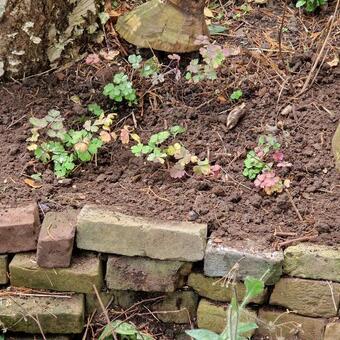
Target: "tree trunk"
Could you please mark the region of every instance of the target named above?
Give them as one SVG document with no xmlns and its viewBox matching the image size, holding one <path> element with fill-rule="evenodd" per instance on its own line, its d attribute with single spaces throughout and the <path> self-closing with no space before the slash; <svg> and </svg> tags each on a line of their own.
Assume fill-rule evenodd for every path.
<svg viewBox="0 0 340 340">
<path fill-rule="evenodd" d="M 90 27 L 91 33 L 97 28 L 95 22 L 97 12 L 95 0 L 0 0 L 0 77 L 5 76 L 19 77 L 40 72 L 49 67 L 54 66 L 62 59 L 74 58 L 79 52 L 81 45 L 82 38 L 86 33 L 85 29 Z"/>
<path fill-rule="evenodd" d="M 147 48 L 151 48 L 168 52 L 188 52 L 198 50 L 199 46 L 195 42 L 197 36 L 204 35 L 208 36 L 208 30 L 205 22 L 204 13 L 204 8 L 205 0 L 151 0 L 119 18 L 116 27 L 117 32 L 127 41 L 139 47 Z"/>
</svg>

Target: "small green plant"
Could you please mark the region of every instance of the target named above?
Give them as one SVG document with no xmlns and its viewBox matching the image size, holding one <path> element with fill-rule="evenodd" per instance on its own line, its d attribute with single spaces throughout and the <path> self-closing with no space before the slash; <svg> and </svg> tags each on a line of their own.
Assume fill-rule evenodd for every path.
<svg viewBox="0 0 340 340">
<path fill-rule="evenodd" d="M 318 8 L 326 4 L 327 2 L 327 0 L 298 0 L 296 4 L 297 9 L 298 8 L 302 8 L 302 7 L 306 9 L 306 11 L 310 13 L 315 11 Z"/>
<path fill-rule="evenodd" d="M 237 101 L 238 100 L 243 96 L 243 94 L 242 90 L 238 89 L 238 90 L 233 91 L 231 95 L 230 94 L 230 99 L 233 100 Z"/>
<path fill-rule="evenodd" d="M 243 175 L 254 182 L 255 187 L 263 189 L 268 195 L 270 195 L 276 192 L 281 193 L 285 187 L 289 187 L 289 180 L 283 180 L 275 174 L 274 165 L 279 168 L 288 167 L 292 166 L 292 164 L 284 161 L 284 155 L 282 151 L 280 151 L 281 146 L 273 136 L 269 135 L 270 136 L 260 136 L 259 138 L 257 147 L 247 153 L 246 159 L 244 161 L 244 166 Z"/>
<path fill-rule="evenodd" d="M 129 106 L 137 102 L 137 97 L 136 92 L 133 86 L 132 82 L 129 81 L 128 76 L 124 73 L 118 73 L 114 75 L 113 82 L 108 84 L 104 86 L 103 94 L 116 102 L 120 103 L 124 100 L 126 100 Z"/>
<path fill-rule="evenodd" d="M 231 302 L 227 311 L 227 325 L 221 334 L 218 334 L 209 330 L 203 329 L 189 330 L 185 333 L 197 340 L 246 340 L 247 338 L 246 334 L 258 327 L 256 323 L 241 323 L 240 318 L 246 306 L 251 299 L 263 293 L 264 289 L 264 284 L 263 280 L 259 280 L 251 277 L 247 277 L 244 282 L 246 289 L 244 300 L 239 304 L 237 297 L 236 282 L 231 282 L 232 294 Z"/>
<path fill-rule="evenodd" d="M 220 170 L 219 165 L 211 165 L 208 159 L 203 160 L 199 160 L 198 157 L 191 153 L 179 142 L 175 142 L 165 145 L 163 144 L 171 138 L 175 138 L 177 135 L 186 131 L 183 127 L 176 125 L 167 130 L 159 132 L 151 136 L 146 144 L 142 144 L 140 137 L 136 134 L 131 134 L 131 138 L 137 142 L 136 144 L 131 147 L 131 152 L 137 157 L 146 156 L 146 159 L 151 162 L 163 164 L 168 160 L 169 170 L 170 176 L 173 178 L 181 178 L 185 176 L 187 168 L 191 163 L 193 172 L 198 175 L 213 175 L 217 176 Z"/>
<path fill-rule="evenodd" d="M 56 110 L 50 110 L 46 116 L 40 119 L 33 117 L 28 120 L 32 124 L 31 135 L 27 140 L 29 143 L 28 150 L 33 151 L 35 158 L 45 164 L 52 162 L 55 175 L 59 178 L 68 177 L 79 163 L 91 161 L 97 154 L 99 150 L 104 144 L 116 139 L 115 133 L 111 131 L 111 126 L 115 118 L 116 114 L 112 113 L 105 114 L 104 110 L 96 103 L 93 103 L 88 106 L 89 111 L 95 116 L 95 119 L 86 120 L 83 126 L 83 129 L 77 130 L 72 129 L 66 130 L 63 124 L 64 120 L 61 116 L 60 112 Z"/>
<path fill-rule="evenodd" d="M 113 338 L 112 333 L 113 331 L 118 335 L 120 340 L 153 340 L 155 339 L 151 336 L 147 334 L 140 332 L 136 327 L 136 326 L 131 323 L 120 321 L 122 320 L 115 320 L 106 325 L 99 337 L 98 340 L 112 340 Z"/>
</svg>

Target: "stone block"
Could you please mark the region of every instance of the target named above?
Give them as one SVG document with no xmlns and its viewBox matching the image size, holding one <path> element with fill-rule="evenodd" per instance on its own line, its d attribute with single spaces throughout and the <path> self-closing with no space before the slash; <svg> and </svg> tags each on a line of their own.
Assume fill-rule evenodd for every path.
<svg viewBox="0 0 340 340">
<path fill-rule="evenodd" d="M 284 252 L 278 251 L 273 252 L 259 251 L 255 249 L 240 250 L 219 244 L 215 244 L 212 240 L 209 240 L 204 259 L 204 273 L 206 276 L 217 277 L 225 276 L 237 263 L 239 264 L 238 279 L 243 280 L 248 276 L 254 277 L 259 279 L 264 276 L 264 280 L 267 285 L 272 285 L 278 281 L 282 273 L 283 253 Z"/>
<path fill-rule="evenodd" d="M 56 268 L 69 267 L 70 265 L 75 235 L 77 216 L 77 211 L 73 210 L 69 210 L 62 212 L 48 212 L 45 216 L 41 228 L 38 240 L 37 255 L 37 262 L 40 267 L 47 268 Z"/>
<path fill-rule="evenodd" d="M 5 209 L 0 209 L 0 253 L 14 253 L 35 250 L 37 246 L 37 239 L 38 237 L 40 224 L 38 207 L 36 203 L 32 203 L 22 207 Z"/>
<path fill-rule="evenodd" d="M 111 290 L 106 292 L 100 292 L 99 294 L 102 301 L 105 307 L 111 300 L 112 302 L 110 306 L 118 306 L 126 309 L 130 307 L 137 302 L 137 297 L 138 293 L 133 291 L 119 291 Z M 96 294 L 86 294 L 86 314 L 92 314 L 96 310 L 101 313 L 102 310 L 97 297 Z"/>
<path fill-rule="evenodd" d="M 192 319 L 196 316 L 196 313 L 198 301 L 198 296 L 195 292 L 191 291 L 176 291 L 178 292 L 171 293 L 166 296 L 163 301 L 157 303 L 153 305 L 152 309 L 157 318 L 164 322 L 169 323 L 167 322 L 182 324 L 189 324 Z"/>
<path fill-rule="evenodd" d="M 47 269 L 39 267 L 36 262 L 36 257 L 34 253 L 25 253 L 15 255 L 9 266 L 10 274 L 10 281 L 12 286 L 42 289 L 46 289 L 58 291 L 65 291 L 81 293 L 93 293 L 93 285 L 96 285 L 97 289 L 100 291 L 103 285 L 103 274 L 101 261 L 95 254 L 88 254 L 81 256 L 74 256 L 70 268 Z"/>
<path fill-rule="evenodd" d="M 64 297 L 56 298 L 40 296 L 20 297 L 16 296 L 6 297 L 0 297 L 0 323 L 10 331 L 17 332 L 31 333 L 32 334 L 40 332 L 38 324 L 32 317 L 33 316 L 38 320 L 45 334 L 53 333 L 62 334 L 77 334 L 82 332 L 84 325 L 84 300 L 83 295 L 74 295 L 68 298 Z"/>
<path fill-rule="evenodd" d="M 213 300 L 223 302 L 230 302 L 232 295 L 232 290 L 230 284 L 227 288 L 220 279 L 222 278 L 214 278 L 205 276 L 201 273 L 194 272 L 189 275 L 188 281 L 188 285 L 194 289 L 200 296 Z M 245 295 L 246 289 L 242 282 L 237 282 L 236 285 L 237 296 L 239 301 L 242 301 Z M 266 287 L 265 291 L 260 295 L 252 299 L 248 302 L 253 303 L 260 304 L 264 303 L 268 294 Z"/>
<path fill-rule="evenodd" d="M 42 338 L 41 334 L 30 334 L 32 335 L 17 333 L 13 333 L 10 332 L 6 333 L 6 340 L 39 340 Z M 52 334 L 54 335 L 48 335 L 44 334 L 46 339 L 47 340 L 72 340 L 74 336 L 70 335 L 58 335 Z"/>
<path fill-rule="evenodd" d="M 223 305 L 215 303 L 205 299 L 201 299 L 198 306 L 197 315 L 197 322 L 198 328 L 207 329 L 219 334 L 223 331 L 226 326 L 227 320 L 227 305 Z M 245 309 L 240 316 L 240 322 L 245 323 L 256 323 L 257 315 L 256 311 L 249 309 Z M 253 335 L 255 331 L 254 330 L 249 332 L 241 335 L 249 337 Z"/>
<path fill-rule="evenodd" d="M 185 284 L 186 278 L 190 272 L 192 266 L 191 263 L 176 261 L 163 261 L 140 257 L 113 256 L 109 256 L 107 263 L 106 278 L 107 287 L 110 289 L 119 290 L 127 290 L 153 292 L 172 292 L 181 287 Z"/>
<path fill-rule="evenodd" d="M 340 322 L 332 322 L 328 324 L 327 323 L 325 331 L 324 338 L 323 340 L 340 340 Z"/>
<path fill-rule="evenodd" d="M 152 258 L 163 260 L 181 260 L 190 262 L 202 260 L 204 256 L 204 252 L 206 244 L 207 230 L 207 225 L 203 224 L 184 222 L 163 221 L 138 217 L 128 216 L 109 208 L 91 205 L 86 205 L 81 211 L 78 218 L 77 235 L 77 248 L 107 253 L 131 256 L 146 256 Z"/>
<path fill-rule="evenodd" d="M 340 122 L 339 122 L 336 130 L 333 136 L 332 141 L 332 150 L 335 161 L 335 166 L 336 170 L 340 173 Z"/>
<path fill-rule="evenodd" d="M 6 255 L 0 255 L 0 285 L 4 285 L 7 284 L 8 280 L 8 256 Z"/>
<path fill-rule="evenodd" d="M 266 309 L 260 309 L 259 312 L 258 318 L 261 322 L 258 323 L 259 327 L 255 334 L 268 337 L 269 339 L 302 340 L 323 340 L 324 329 L 326 321 L 323 319 L 307 317 L 291 313 L 286 313 L 282 310 Z"/>
<path fill-rule="evenodd" d="M 287 275 L 304 278 L 328 280 L 340 282 L 340 248 L 313 244 L 300 243 L 299 245 L 288 247 L 284 253 L 284 263 L 283 270 Z"/>
<path fill-rule="evenodd" d="M 337 311 L 339 307 L 340 288 L 340 284 L 334 283 L 328 283 L 324 281 L 320 281 L 294 278 L 282 278 L 275 286 L 270 298 L 270 304 L 282 306 L 287 308 L 290 310 L 302 315 L 314 317 L 332 317 L 337 315 Z"/>
</svg>

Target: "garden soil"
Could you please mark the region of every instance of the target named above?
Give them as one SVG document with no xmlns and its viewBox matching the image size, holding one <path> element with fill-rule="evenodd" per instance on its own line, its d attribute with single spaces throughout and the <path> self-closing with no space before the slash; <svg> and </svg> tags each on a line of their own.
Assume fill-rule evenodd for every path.
<svg viewBox="0 0 340 340">
<path fill-rule="evenodd" d="M 150 163 L 132 155 L 129 147 L 118 141 L 106 146 L 93 162 L 77 167 L 69 179 L 57 181 L 50 166 L 40 165 L 26 148 L 26 139 L 30 133 L 29 117 L 42 117 L 51 109 L 59 109 L 70 127 L 80 127 L 87 113 L 86 106 L 95 101 L 108 108 L 111 103 L 101 95 L 102 88 L 121 67 L 131 72 L 121 59 L 96 65 L 86 65 L 83 61 L 68 68 L 21 80 L 11 80 L 0 85 L 0 204 L 4 206 L 16 206 L 36 199 L 42 211 L 61 210 L 68 207 L 80 208 L 86 204 L 91 203 L 116 206 L 129 214 L 167 220 L 185 220 L 208 223 L 210 237 L 217 242 L 241 248 L 255 247 L 263 250 L 283 247 L 300 238 L 321 244 L 336 245 L 340 244 L 339 176 L 336 172 L 331 151 L 331 139 L 339 121 L 340 96 L 339 67 L 326 63 L 335 59 L 336 33 L 330 38 L 328 54 L 312 86 L 304 94 L 299 94 L 315 60 L 320 42 L 319 37 L 334 9 L 331 5 L 324 13 L 314 17 L 294 15 L 294 10 L 289 9 L 286 19 L 281 58 L 277 38 L 283 9 L 277 4 L 272 7 L 256 7 L 239 21 L 232 21 L 228 33 L 217 37 L 219 43 L 242 49 L 238 55 L 230 57 L 220 71 L 218 80 L 190 84 L 183 79 L 177 82 L 169 75 L 164 83 L 153 86 L 149 81 L 141 79 L 134 81 L 140 98 L 135 107 L 119 106 L 114 110 L 118 114 L 115 128 L 117 135 L 124 125 L 133 126 L 144 142 L 152 134 L 176 124 L 186 127 L 187 131 L 178 137 L 185 147 L 203 159 L 207 156 L 211 163 L 223 167 L 220 177 L 198 177 L 191 174 L 181 179 L 172 179 L 166 166 Z M 254 187 L 252 182 L 242 176 L 243 162 L 248 150 L 256 146 L 260 134 L 273 134 L 281 142 L 286 161 L 292 163 L 292 168 L 281 169 L 280 175 L 291 180 L 289 191 L 268 196 Z M 245 103 L 245 115 L 233 130 L 226 129 L 228 113 L 241 102 Z M 25 179 L 38 172 L 42 173 L 43 180 L 36 189 L 26 184 Z M 243 89 L 243 98 L 238 102 L 229 101 L 229 95 L 237 88 Z M 303 26 L 315 34 L 313 40 L 307 37 Z M 197 55 L 191 54 L 183 57 L 183 65 Z M 168 63 L 166 55 L 159 54 L 160 61 Z M 134 53 L 133 47 L 123 43 L 126 49 Z M 75 103 L 72 96 L 78 96 L 81 103 Z M 142 51 L 143 55 L 151 55 L 149 51 Z M 284 110 L 289 105 L 293 106 L 291 110 Z"/>
</svg>

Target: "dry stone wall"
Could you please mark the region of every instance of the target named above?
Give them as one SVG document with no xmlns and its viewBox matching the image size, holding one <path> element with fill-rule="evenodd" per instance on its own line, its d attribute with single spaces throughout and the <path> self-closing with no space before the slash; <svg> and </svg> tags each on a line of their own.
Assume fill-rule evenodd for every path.
<svg viewBox="0 0 340 340">
<path fill-rule="evenodd" d="M 266 288 L 263 294 L 251 300 L 247 308 L 241 316 L 241 320 L 256 322 L 259 327 L 256 331 L 256 339 L 280 339 L 323 340 L 340 340 L 339 306 L 340 302 L 340 248 L 305 244 L 301 244 L 287 248 L 284 252 L 259 251 L 255 246 L 242 251 L 207 241 L 207 225 L 188 222 L 173 222 L 153 220 L 126 215 L 109 207 L 87 205 L 80 211 L 47 212 L 40 224 L 38 207 L 34 202 L 25 206 L 12 209 L 0 209 L 0 330 L 37 334 L 43 329 L 45 334 L 61 334 L 71 338 L 83 332 L 89 315 L 100 308 L 95 292 L 97 290 L 103 303 L 128 308 L 138 301 L 139 294 L 159 294 L 165 296 L 152 305 L 152 313 L 164 323 L 191 324 L 217 332 L 222 332 L 226 322 L 226 309 L 231 300 L 232 294 L 223 277 L 238 264 L 240 281 L 236 285 L 237 297 L 241 301 L 245 293 L 245 287 L 242 281 L 246 276 L 264 277 Z"/>
</svg>

